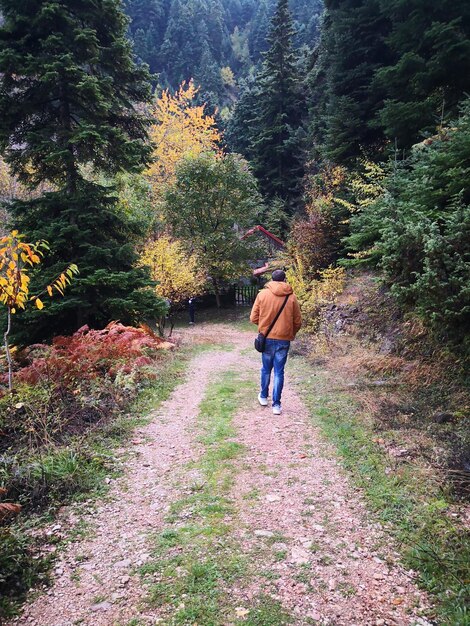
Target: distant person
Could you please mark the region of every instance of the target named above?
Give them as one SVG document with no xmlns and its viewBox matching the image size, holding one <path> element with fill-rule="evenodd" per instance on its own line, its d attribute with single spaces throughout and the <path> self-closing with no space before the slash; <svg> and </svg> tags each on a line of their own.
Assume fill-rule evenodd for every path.
<svg viewBox="0 0 470 626">
<path fill-rule="evenodd" d="M 190 319 L 189 324 L 194 326 L 195 322 L 195 311 L 196 299 L 191 297 L 188 301 L 189 319 Z"/>
<path fill-rule="evenodd" d="M 172 302 L 169 298 L 166 298 L 167 308 L 167 312 L 165 318 L 165 327 L 167 323 L 170 327 L 170 331 L 168 337 L 171 337 L 173 332 L 174 326 L 173 307 Z"/>
<path fill-rule="evenodd" d="M 299 305 L 291 286 L 287 284 L 285 272 L 281 270 L 275 270 L 272 274 L 272 281 L 266 284 L 265 288 L 260 291 L 253 306 L 250 317 L 251 322 L 258 325 L 258 331 L 265 335 L 278 312 L 284 307 L 266 339 L 265 349 L 262 354 L 261 389 L 257 399 L 262 406 L 267 406 L 271 373 L 274 368 L 274 374 L 272 398 L 272 408 L 274 416 L 282 413 L 281 398 L 284 381 L 284 371 L 291 342 L 301 327 L 301 314 Z"/>
</svg>

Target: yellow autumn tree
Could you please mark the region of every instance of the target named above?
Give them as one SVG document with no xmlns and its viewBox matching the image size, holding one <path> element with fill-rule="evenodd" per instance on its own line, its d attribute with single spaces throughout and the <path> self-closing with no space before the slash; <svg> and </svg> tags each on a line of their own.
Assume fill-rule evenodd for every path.
<svg viewBox="0 0 470 626">
<path fill-rule="evenodd" d="M 150 130 L 150 137 L 154 145 L 154 161 L 147 172 L 157 201 L 162 197 L 165 189 L 174 182 L 176 167 L 181 160 L 186 157 L 196 157 L 205 152 L 219 152 L 221 136 L 217 129 L 214 117 L 205 114 L 204 105 L 197 105 L 193 102 L 198 91 L 193 82 L 183 82 L 178 91 L 173 95 L 166 89 L 156 100 L 152 112 L 154 122 Z"/>
<path fill-rule="evenodd" d="M 156 290 L 157 294 L 169 300 L 176 305 L 191 297 L 199 295 L 204 291 L 205 277 L 198 267 L 197 257 L 187 253 L 181 242 L 166 235 L 162 235 L 158 239 L 147 244 L 141 256 L 142 264 L 148 266 L 152 277 L 157 283 Z"/>
<path fill-rule="evenodd" d="M 346 278 L 346 273 L 344 268 L 340 267 L 329 267 L 320 271 L 318 279 L 313 280 L 309 277 L 301 258 L 299 257 L 291 260 L 291 264 L 287 272 L 287 280 L 292 287 L 298 299 L 302 313 L 304 330 L 308 332 L 314 332 L 318 330 L 318 326 L 320 319 L 320 312 L 322 307 L 335 301 L 338 295 L 343 291 Z"/>
<path fill-rule="evenodd" d="M 78 267 L 74 264 L 70 265 L 48 285 L 41 294 L 30 295 L 30 281 L 29 270 L 40 264 L 45 250 L 49 249 L 47 242 L 41 241 L 34 243 L 28 243 L 24 241 L 25 237 L 16 230 L 0 238 L 0 303 L 7 308 L 7 325 L 4 335 L 4 345 L 8 368 L 8 381 L 10 393 L 12 389 L 12 360 L 9 345 L 9 336 L 11 329 L 12 316 L 20 309 L 24 310 L 29 302 L 33 302 L 37 309 L 41 310 L 45 307 L 40 297 L 46 292 L 51 298 L 55 290 L 63 296 L 65 288 L 69 285 L 74 274 L 78 274 Z"/>
</svg>

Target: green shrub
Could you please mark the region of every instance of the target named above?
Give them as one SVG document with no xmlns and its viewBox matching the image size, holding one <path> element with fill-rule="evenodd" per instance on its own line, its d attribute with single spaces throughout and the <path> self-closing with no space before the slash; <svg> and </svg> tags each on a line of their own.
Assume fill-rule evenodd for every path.
<svg viewBox="0 0 470 626">
<path fill-rule="evenodd" d="M 415 311 L 440 335 L 457 342 L 468 336 L 470 327 L 470 98 L 462 107 L 462 115 L 453 127 L 445 130 L 415 147 L 409 159 L 393 168 L 384 186 L 386 190 L 378 199 L 351 216 L 351 234 L 347 242 L 359 260 L 367 258 L 376 262 L 384 271 L 392 290 L 403 306 Z"/>
<path fill-rule="evenodd" d="M 46 574 L 49 565 L 47 559 L 38 556 L 34 541 L 15 525 L 0 527 L 0 620 L 11 615 L 13 611 L 12 600 L 18 600 L 33 586 L 46 579 Z"/>
<path fill-rule="evenodd" d="M 33 457 L 29 457 L 24 461 L 18 457 L 5 454 L 0 457 L 0 480 L 8 490 L 8 497 L 18 501 L 28 509 L 37 509 L 53 503 L 65 503 L 74 493 L 87 493 L 101 484 L 106 474 L 107 458 L 86 447 L 81 447 L 77 449 L 80 444 L 76 444 L 77 448 L 71 446 L 63 448 L 51 448 Z"/>
</svg>

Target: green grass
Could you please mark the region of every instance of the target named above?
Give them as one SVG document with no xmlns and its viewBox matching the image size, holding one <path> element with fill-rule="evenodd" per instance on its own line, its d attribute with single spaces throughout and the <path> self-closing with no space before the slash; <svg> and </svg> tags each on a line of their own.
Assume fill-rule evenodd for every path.
<svg viewBox="0 0 470 626">
<path fill-rule="evenodd" d="M 252 330 L 256 328 L 249 320 L 251 307 L 230 307 L 218 309 L 214 308 L 200 309 L 196 311 L 196 326 L 206 324 L 224 324 L 232 326 L 242 331 Z M 187 328 L 189 320 L 187 312 L 181 312 L 176 317 L 175 328 Z"/>
<path fill-rule="evenodd" d="M 144 583 L 149 584 L 148 602 L 164 611 L 165 624 L 172 626 L 200 624 L 206 626 L 222 626 L 227 623 L 262 624 L 277 626 L 287 623 L 279 606 L 264 598 L 253 607 L 242 623 L 238 620 L 232 598 L 227 591 L 233 585 L 242 586 L 251 574 L 248 556 L 241 554 L 240 548 L 232 536 L 237 520 L 237 514 L 231 494 L 237 467 L 244 453 L 244 447 L 237 442 L 232 419 L 251 391 L 252 384 L 236 372 L 230 371 L 208 386 L 198 417 L 198 440 L 203 446 L 203 452 L 198 462 L 190 464 L 191 469 L 197 469 L 203 477 L 190 491 L 172 505 L 167 521 L 171 525 L 154 538 L 154 559 L 140 569 Z M 151 583 L 155 574 L 159 577 L 158 583 Z"/>
<path fill-rule="evenodd" d="M 246 626 L 291 626 L 293 622 L 291 616 L 282 608 L 281 604 L 269 596 L 260 596 L 257 600 L 256 605 L 251 609 L 247 619 L 242 623 Z"/>
<path fill-rule="evenodd" d="M 302 391 L 314 422 L 319 425 L 325 437 L 334 444 L 343 464 L 363 491 L 378 519 L 392 532 L 401 551 L 404 565 L 419 571 L 419 583 L 436 598 L 439 623 L 455 626 L 470 626 L 470 533 L 466 530 L 455 526 L 446 513 L 451 500 L 434 481 L 425 479 L 417 466 L 410 464 L 401 466 L 398 470 L 391 472 L 389 468 L 390 461 L 380 447 L 374 442 L 375 436 L 365 420 L 360 420 L 359 409 L 348 394 L 335 390 L 324 374 L 317 370 L 314 382 L 305 373 L 313 368 L 307 361 L 298 359 L 294 370 L 297 382 Z"/>
</svg>

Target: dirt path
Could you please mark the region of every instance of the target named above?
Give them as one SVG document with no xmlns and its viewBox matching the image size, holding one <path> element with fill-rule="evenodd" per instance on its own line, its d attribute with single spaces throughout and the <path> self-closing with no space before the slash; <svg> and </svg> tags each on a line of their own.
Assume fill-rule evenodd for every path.
<svg viewBox="0 0 470 626">
<path fill-rule="evenodd" d="M 380 528 L 370 520 L 359 493 L 350 485 L 333 452 L 311 425 L 304 405 L 287 378 L 283 416 L 274 418 L 270 410 L 256 404 L 256 384 L 260 358 L 250 350 L 252 335 L 220 325 L 203 325 L 182 334 L 191 341 L 230 344 L 230 348 L 201 352 L 189 367 L 190 374 L 153 416 L 151 423 L 136 432 L 125 475 L 113 484 L 109 497 L 86 516 L 91 528 L 81 540 L 71 543 L 56 566 L 54 586 L 29 604 L 21 617 L 10 623 L 40 626 L 102 626 L 138 626 L 145 624 L 192 624 L 200 626 L 243 624 L 266 626 L 285 624 L 364 625 L 405 625 L 428 624 L 419 616 L 427 601 L 416 588 L 409 574 L 399 566 L 397 557 Z M 242 453 L 228 466 L 231 476 L 223 494 L 230 507 L 223 520 L 230 532 L 223 545 L 246 556 L 247 569 L 223 584 L 229 607 L 220 620 L 203 623 L 176 615 L 177 608 L 147 602 L 148 589 L 138 570 L 154 560 L 155 536 L 169 528 L 168 515 L 174 505 L 188 496 L 201 475 L 197 465 L 205 450 L 198 419 L 201 402 L 212 394 L 213 386 L 225 374 L 226 380 L 239 375 L 243 381 L 253 380 L 253 389 L 241 396 L 232 420 L 235 435 L 227 435 L 228 445 L 242 444 Z M 272 598 L 285 613 L 250 621 L 250 607 L 262 597 Z M 193 514 L 194 506 L 172 522 L 177 531 Z M 180 557 L 185 548 L 171 548 Z"/>
</svg>

